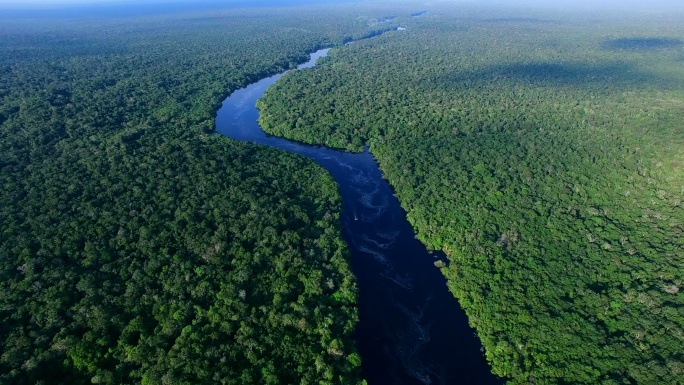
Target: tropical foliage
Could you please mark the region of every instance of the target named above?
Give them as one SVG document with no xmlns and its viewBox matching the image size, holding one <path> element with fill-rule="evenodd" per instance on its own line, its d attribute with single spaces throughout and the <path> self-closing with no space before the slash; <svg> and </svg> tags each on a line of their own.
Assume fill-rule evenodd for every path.
<svg viewBox="0 0 684 385">
<path fill-rule="evenodd" d="M 378 25 L 359 10 L 347 11 L 236 10 L 208 15 L 151 17 L 140 19 L 63 20 L 4 20 L 0 25 L 0 270 L 0 382 L 41 384 L 132 383 L 155 384 L 221 383 L 226 384 L 359 384 L 359 357 L 350 338 L 356 322 L 356 287 L 339 230 L 340 198 L 334 181 L 323 169 L 299 157 L 214 135 L 213 115 L 226 95 L 251 81 L 288 68 L 308 58 L 307 52 L 377 31 Z"/>
<path fill-rule="evenodd" d="M 287 74 L 260 100 L 262 126 L 269 132 L 306 142 L 357 150 L 369 145 L 422 241 L 431 248 L 446 250 L 451 262 L 445 271 L 450 287 L 477 330 L 495 373 L 516 383 L 682 384 L 684 376 L 684 298 L 681 293 L 684 282 L 684 209 L 682 205 L 684 178 L 684 73 L 681 66 L 684 55 L 684 14 L 669 13 L 611 15 L 552 13 L 512 9 L 501 11 L 444 5 L 418 17 L 405 16 L 396 21 L 408 29 L 331 51 L 331 56 L 313 70 Z"/>
</svg>

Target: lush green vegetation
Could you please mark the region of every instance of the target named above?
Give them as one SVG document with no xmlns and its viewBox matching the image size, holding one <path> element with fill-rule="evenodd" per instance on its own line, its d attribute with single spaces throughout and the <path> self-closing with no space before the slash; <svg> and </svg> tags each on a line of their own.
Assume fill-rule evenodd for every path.
<svg viewBox="0 0 684 385">
<path fill-rule="evenodd" d="M 429 247 L 446 250 L 452 264 L 445 271 L 450 286 L 476 328 L 495 373 L 517 383 L 683 384 L 684 372 L 684 236 L 684 188 L 684 76 L 683 67 L 684 15 L 669 13 L 610 15 L 566 15 L 519 10 L 485 11 L 446 6 L 416 18 L 403 17 L 397 21 L 408 29 L 338 49 L 313 70 L 287 74 L 260 102 L 262 124 L 269 132 L 303 141 L 356 150 L 368 143 L 422 240 Z"/>
<path fill-rule="evenodd" d="M 58 21 L 3 20 L 0 29 L 0 246 L 0 383 L 63 384 L 107 383 L 180 384 L 198 383 L 249 384 L 359 384 L 359 357 L 350 338 L 356 321 L 356 288 L 338 226 L 340 199 L 332 178 L 312 161 L 213 135 L 213 116 L 223 98 L 234 89 L 307 59 L 309 51 L 374 32 L 378 25 L 369 15 L 337 9 L 232 11 L 223 14 L 156 17 L 131 20 Z"/>
</svg>

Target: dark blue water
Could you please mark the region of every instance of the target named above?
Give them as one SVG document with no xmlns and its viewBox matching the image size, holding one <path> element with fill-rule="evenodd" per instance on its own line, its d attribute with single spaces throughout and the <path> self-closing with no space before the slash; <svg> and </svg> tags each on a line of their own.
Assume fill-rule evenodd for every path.
<svg viewBox="0 0 684 385">
<path fill-rule="evenodd" d="M 369 385 L 430 384 L 497 384 L 503 383 L 492 375 L 484 359 L 480 344 L 455 298 L 448 292 L 445 279 L 434 265 L 436 254 L 429 254 L 424 246 L 418 241 L 388 183 L 384 180 L 376 162 L 370 153 L 354 154 L 321 147 L 310 146 L 266 135 L 257 123 L 258 113 L 255 104 L 267 88 L 280 78 L 280 74 L 262 80 L 234 93 L 225 100 L 217 115 L 217 129 L 219 133 L 237 140 L 259 143 L 311 158 L 330 172 L 339 185 L 343 201 L 342 223 L 344 236 L 352 251 L 352 266 L 359 283 L 359 311 L 360 321 L 356 332 L 357 346 L 363 360 L 362 372 Z M 310 61 L 299 66 L 300 70 L 314 66 L 317 59 L 327 54 L 328 48 L 312 54 Z"/>
</svg>

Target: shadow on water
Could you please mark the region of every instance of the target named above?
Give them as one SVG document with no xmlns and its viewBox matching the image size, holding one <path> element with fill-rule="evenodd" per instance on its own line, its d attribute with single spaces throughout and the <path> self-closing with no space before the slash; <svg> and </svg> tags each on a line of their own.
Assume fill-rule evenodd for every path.
<svg viewBox="0 0 684 385">
<path fill-rule="evenodd" d="M 664 50 L 667 49 L 684 48 L 684 41 L 680 39 L 664 37 L 633 37 L 631 38 L 622 38 L 609 40 L 603 43 L 603 48 L 610 50 L 646 51 Z"/>
</svg>

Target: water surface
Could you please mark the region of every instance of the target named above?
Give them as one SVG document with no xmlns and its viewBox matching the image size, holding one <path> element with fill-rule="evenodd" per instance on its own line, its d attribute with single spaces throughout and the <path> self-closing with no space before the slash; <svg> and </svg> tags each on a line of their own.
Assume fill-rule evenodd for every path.
<svg viewBox="0 0 684 385">
<path fill-rule="evenodd" d="M 431 253 L 418 241 L 389 185 L 384 179 L 373 156 L 369 152 L 357 154 L 302 144 L 266 135 L 257 123 L 259 113 L 255 105 L 266 89 L 284 74 L 278 74 L 236 91 L 224 101 L 216 119 L 218 132 L 234 139 L 266 145 L 311 158 L 329 172 L 338 183 L 343 200 L 342 224 L 344 237 L 352 251 L 352 267 L 359 284 L 359 322 L 356 333 L 357 346 L 363 361 L 362 372 L 369 385 L 456 384 L 497 384 L 503 383 L 492 375 L 483 357 L 480 344 L 455 298 L 448 292 L 445 279 L 434 265 L 435 260 L 444 256 Z M 310 61 L 299 66 L 299 70 L 313 67 L 317 59 L 328 54 L 328 48 L 312 53 Z"/>
</svg>

